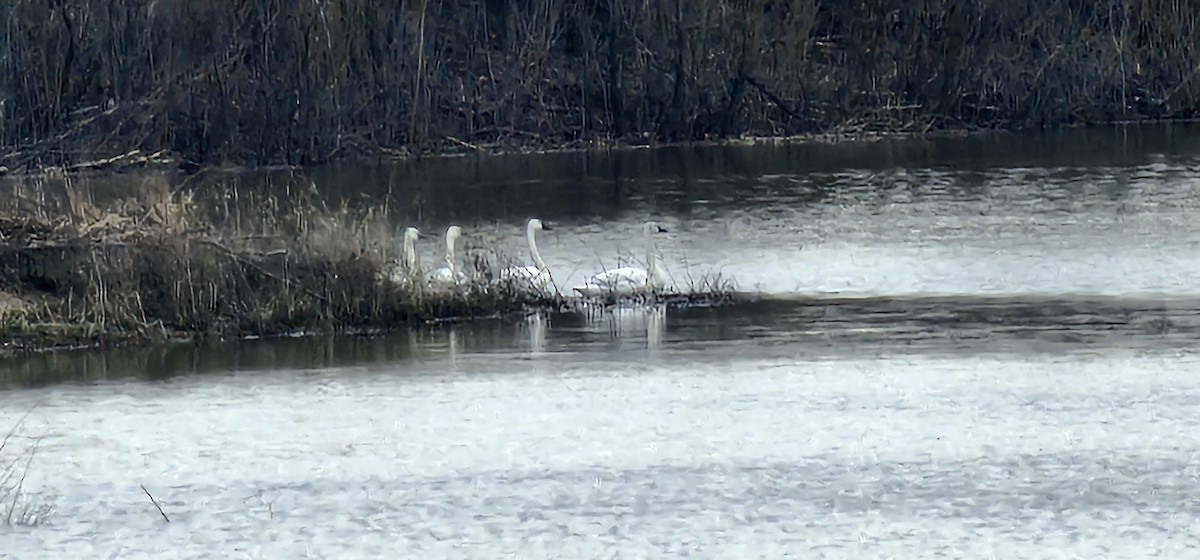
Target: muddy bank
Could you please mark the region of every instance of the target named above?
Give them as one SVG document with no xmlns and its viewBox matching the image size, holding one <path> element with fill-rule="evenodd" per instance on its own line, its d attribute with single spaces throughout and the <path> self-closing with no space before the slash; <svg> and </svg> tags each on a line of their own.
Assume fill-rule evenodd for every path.
<svg viewBox="0 0 1200 560">
<path fill-rule="evenodd" d="M 66 1 L 57 3 L 24 2 L 0 16 L 11 31 L 0 39 L 0 164 L 13 172 L 57 166 L 76 169 L 127 165 L 301 165 L 335 161 L 389 159 L 427 153 L 517 151 L 672 143 L 818 134 L 832 137 L 1195 118 L 1200 107 L 1200 14 L 1184 1 L 1039 2 L 1027 0 L 860 2 L 825 0 L 675 3 L 547 1 L 366 4 L 341 0 L 295 3 L 253 0 L 227 10 L 208 2 Z"/>
</svg>

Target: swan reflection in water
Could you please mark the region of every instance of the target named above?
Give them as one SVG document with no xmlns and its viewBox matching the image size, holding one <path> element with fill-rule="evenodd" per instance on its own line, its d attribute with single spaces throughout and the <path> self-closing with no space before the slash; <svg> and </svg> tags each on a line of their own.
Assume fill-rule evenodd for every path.
<svg viewBox="0 0 1200 560">
<path fill-rule="evenodd" d="M 665 306 L 647 306 L 643 307 L 613 307 L 584 309 L 578 312 L 583 320 L 582 331 L 593 332 L 606 332 L 613 340 L 637 340 L 644 335 L 647 348 L 653 349 L 661 347 L 667 314 Z M 526 316 L 523 322 L 517 326 L 520 338 L 528 337 L 530 352 L 534 354 L 547 353 L 547 335 L 550 330 L 550 315 L 540 311 Z"/>
<path fill-rule="evenodd" d="M 590 327 L 604 327 L 613 338 L 628 339 L 644 334 L 646 338 L 648 348 L 657 348 L 661 346 L 666 319 L 666 307 L 662 305 L 630 307 L 621 306 L 592 309 L 584 312 L 586 322 Z"/>
<path fill-rule="evenodd" d="M 543 353 L 546 349 L 546 333 L 548 325 L 548 320 L 543 312 L 539 311 L 526 317 L 525 322 L 525 328 L 528 332 L 531 352 L 535 353 Z"/>
<path fill-rule="evenodd" d="M 465 331 L 452 324 L 435 327 L 415 328 L 408 329 L 408 346 L 412 356 L 422 359 L 430 359 L 438 361 L 445 360 L 448 366 L 448 371 L 458 372 L 465 354 L 463 346 L 471 346 L 463 339 L 470 336 L 470 330 Z"/>
</svg>

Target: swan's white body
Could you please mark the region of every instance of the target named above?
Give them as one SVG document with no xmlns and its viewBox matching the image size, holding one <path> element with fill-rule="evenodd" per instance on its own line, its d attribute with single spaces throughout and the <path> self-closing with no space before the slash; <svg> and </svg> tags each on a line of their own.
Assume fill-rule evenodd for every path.
<svg viewBox="0 0 1200 560">
<path fill-rule="evenodd" d="M 550 273 L 546 264 L 542 258 L 536 244 L 536 231 L 551 229 L 536 218 L 531 218 L 527 224 L 526 233 L 529 252 L 533 265 L 513 267 L 502 269 L 498 275 L 499 280 L 503 282 L 516 282 L 522 285 L 541 290 L 545 290 L 551 283 Z"/>
<path fill-rule="evenodd" d="M 658 264 L 659 257 L 652 257 L 650 261 L 650 270 L 638 267 L 622 267 L 597 274 L 590 278 L 582 285 L 574 288 L 579 294 L 587 297 L 616 296 L 629 296 L 641 294 L 661 286 L 665 283 L 661 276 Z"/>
<path fill-rule="evenodd" d="M 419 236 L 419 230 L 414 227 L 407 227 L 401 240 L 401 252 L 399 260 L 388 265 L 384 270 L 384 278 L 399 284 L 406 283 L 419 274 L 419 258 L 415 248 L 415 243 Z"/>
<path fill-rule="evenodd" d="M 644 227 L 644 234 L 646 242 L 648 268 L 632 267 L 623 267 L 598 273 L 587 279 L 583 285 L 573 289 L 581 295 L 587 297 L 616 296 L 628 296 L 641 294 L 662 286 L 665 282 L 659 262 L 660 257 L 656 254 L 652 234 L 667 231 L 653 222 L 647 222 Z"/>
<path fill-rule="evenodd" d="M 445 262 L 433 271 L 430 277 L 430 281 L 437 285 L 456 285 L 466 280 L 465 274 L 459 269 L 456 261 L 455 252 L 456 243 L 461 235 L 461 228 L 456 225 L 452 225 L 447 229 L 445 237 L 446 243 L 446 249 Z"/>
</svg>

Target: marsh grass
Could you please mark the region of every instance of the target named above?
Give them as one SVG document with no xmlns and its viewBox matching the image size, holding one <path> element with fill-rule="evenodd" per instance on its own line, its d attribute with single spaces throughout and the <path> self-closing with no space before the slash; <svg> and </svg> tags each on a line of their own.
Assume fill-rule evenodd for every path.
<svg viewBox="0 0 1200 560">
<path fill-rule="evenodd" d="M 0 439 L 0 525 L 16 525 L 31 526 L 40 524 L 53 509 L 49 504 L 42 503 L 26 492 L 25 484 L 42 438 L 24 436 L 21 432 L 29 413 L 25 414 Z"/>
<path fill-rule="evenodd" d="M 397 257 L 395 230 L 389 206 L 326 205 L 313 184 L 272 194 L 234 189 L 206 189 L 204 195 L 171 186 L 165 178 L 152 176 L 130 186 L 124 195 L 100 195 L 64 174 L 34 176 L 15 183 L 0 208 L 0 320 L 5 344 L 10 348 L 96 344 L 200 336 L 272 335 L 299 332 L 338 332 L 386 328 L 430 320 L 502 314 L 545 302 L 547 298 L 488 281 L 487 273 L 499 261 L 499 253 L 477 243 L 468 254 L 470 279 L 453 290 L 437 291 L 418 282 L 408 286 L 379 280 L 385 267 Z"/>
</svg>

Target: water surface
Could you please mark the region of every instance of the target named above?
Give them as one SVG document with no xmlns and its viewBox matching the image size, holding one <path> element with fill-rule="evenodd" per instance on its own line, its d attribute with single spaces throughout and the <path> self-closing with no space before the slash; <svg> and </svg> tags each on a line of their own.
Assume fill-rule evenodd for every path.
<svg viewBox="0 0 1200 560">
<path fill-rule="evenodd" d="M 460 159 L 400 168 L 329 168 L 310 175 L 330 197 L 387 196 L 397 201 L 397 225 L 417 225 L 429 236 L 421 246 L 424 262 L 435 262 L 444 252 L 441 235 L 450 223 L 462 224 L 469 239 L 501 246 L 525 260 L 524 220 L 536 216 L 553 223 L 556 229 L 543 235 L 539 246 L 559 285 L 567 291 L 593 272 L 645 256 L 640 223 L 654 219 L 672 231 L 657 241 L 676 286 L 685 287 L 716 271 L 737 281 L 739 288 L 781 294 L 917 295 L 922 294 L 1042 294 L 1141 295 L 1194 294 L 1200 271 L 1194 215 L 1200 202 L 1200 135 L 1192 128 L 1147 127 L 923 141 L 889 141 L 857 146 L 791 146 L 775 148 L 676 149 L 603 155 L 561 154 L 536 158 Z"/>
<path fill-rule="evenodd" d="M 325 193 L 418 201 L 401 219 L 433 234 L 421 245 L 428 263 L 438 250 L 437 232 L 456 222 L 477 239 L 500 239 L 520 252 L 523 221 L 533 215 L 553 223 L 540 248 L 560 284 L 570 285 L 625 251 L 640 255 L 639 223 L 653 218 L 672 230 L 659 244 L 677 281 L 720 270 L 757 298 L 731 307 L 630 311 L 607 315 L 551 314 L 512 324 L 488 321 L 367 337 L 297 338 L 13 358 L 0 366 L 0 427 L 32 411 L 1 457 L 7 462 L 38 442 L 25 489 L 55 510 L 37 527 L 0 528 L 4 552 L 19 557 L 220 557 L 825 558 L 900 557 L 1028 558 L 1192 556 L 1198 544 L 1200 403 L 1195 342 L 1200 331 L 1199 240 L 1200 135 L 1185 128 L 1143 128 L 856 146 L 686 150 L 429 162 L 393 168 L 313 170 Z M 154 495 L 172 522 L 165 523 L 139 485 Z"/>
</svg>

